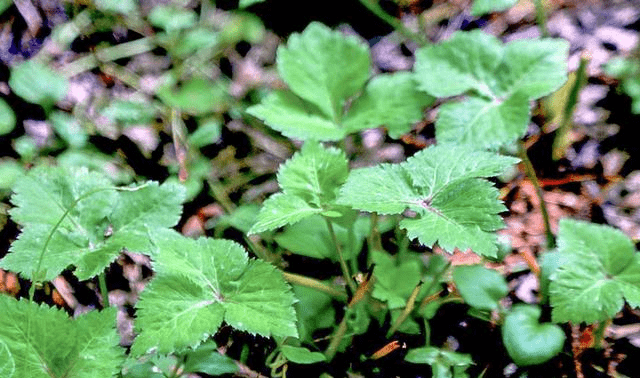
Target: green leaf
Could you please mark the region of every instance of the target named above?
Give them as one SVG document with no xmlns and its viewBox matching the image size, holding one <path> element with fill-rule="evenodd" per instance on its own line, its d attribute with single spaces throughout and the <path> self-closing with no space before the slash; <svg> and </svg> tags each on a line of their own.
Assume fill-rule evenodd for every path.
<svg viewBox="0 0 640 378">
<path fill-rule="evenodd" d="M 249 261 L 247 254 L 240 245 L 232 241 L 203 238 L 195 240 L 184 237 L 174 231 L 160 230 L 153 233 L 157 259 L 155 266 L 157 276 L 140 296 L 137 326 L 140 332 L 131 349 L 134 355 L 139 355 L 153 349 L 160 353 L 179 351 L 195 346 L 215 333 L 224 321 L 236 329 L 266 336 L 297 336 L 295 312 L 293 308 L 294 297 L 279 271 L 266 262 L 255 260 Z"/>
<path fill-rule="evenodd" d="M 374 251 L 371 254 L 372 261 L 376 264 L 374 271 L 374 275 L 376 280 L 372 296 L 377 299 L 386 302 L 389 309 L 393 309 L 404 308 L 409 297 L 414 289 L 421 282 L 422 264 L 417 258 L 412 258 L 398 262 L 386 252 Z M 420 299 L 428 294 L 423 290 L 418 297 Z"/>
<path fill-rule="evenodd" d="M 298 97 L 290 91 L 276 91 L 267 96 L 260 104 L 252 106 L 247 109 L 248 113 L 264 121 L 266 124 L 290 138 L 304 140 L 308 140 L 312 139 L 324 141 L 337 141 L 343 139 L 346 135 L 346 131 L 340 127 L 337 123 L 329 119 L 324 115 L 320 111 L 315 105 L 308 103 Z"/>
<path fill-rule="evenodd" d="M 92 172 L 82 168 L 41 166 L 34 169 L 15 183 L 12 201 L 16 207 L 10 211 L 13 220 L 23 226 L 19 239 L 12 244 L 10 253 L 0 261 L 0 267 L 14 271 L 31 280 L 51 280 L 69 266 L 76 266 L 75 274 L 81 281 L 95 276 L 111 263 L 124 248 L 139 252 L 150 252 L 148 233 L 150 229 L 174 226 L 179 221 L 183 191 L 179 186 L 158 184 L 151 182 L 139 188 L 130 188 L 118 193 L 108 179 L 100 173 Z"/>
<path fill-rule="evenodd" d="M 0 14 L 1 14 L 13 4 L 13 1 L 11 0 L 0 0 Z"/>
<path fill-rule="evenodd" d="M 482 148 L 495 148 L 511 142 L 525 134 L 529 119 L 529 101 L 551 93 L 563 84 L 567 77 L 566 62 L 569 44 L 565 41 L 555 39 L 535 39 L 517 40 L 504 45 L 495 37 L 480 31 L 454 33 L 450 39 L 438 45 L 429 46 L 416 51 L 415 77 L 421 90 L 438 97 L 446 97 L 467 94 L 467 98 L 458 103 L 445 106 L 436 123 L 436 136 L 441 141 L 463 143 Z"/>
<path fill-rule="evenodd" d="M 97 8 L 103 11 L 109 12 L 120 13 L 124 15 L 131 15 L 137 12 L 136 0 L 95 0 L 94 3 Z"/>
<path fill-rule="evenodd" d="M 318 352 L 311 352 L 306 348 L 302 347 L 298 347 L 287 345 L 283 345 L 281 348 L 282 353 L 289 361 L 300 364 L 313 364 L 319 362 L 326 361 L 325 357 L 322 353 Z"/>
<path fill-rule="evenodd" d="M 116 308 L 106 309 L 100 312 L 94 311 L 71 320 L 64 311 L 22 300 L 18 301 L 5 295 L 0 295 L 0 306 L 3 310 L 3 314 L 0 318 L 0 340 L 4 341 L 15 362 L 15 377 L 48 378 L 70 378 L 111 377 L 117 374 L 124 359 L 124 350 L 119 347 L 119 337 L 115 329 Z"/>
<path fill-rule="evenodd" d="M 248 233 L 258 233 L 263 231 L 275 229 L 282 226 L 295 223 L 314 214 L 318 214 L 328 210 L 335 210 L 335 199 L 338 188 L 346 179 L 348 172 L 348 162 L 344 153 L 336 148 L 325 148 L 317 142 L 306 142 L 301 151 L 297 153 L 280 167 L 277 177 L 280 186 L 284 192 L 275 194 L 265 201 L 256 222 Z"/>
<path fill-rule="evenodd" d="M 153 105 L 142 101 L 120 100 L 114 100 L 106 107 L 101 110 L 100 114 L 114 122 L 126 125 L 144 124 L 152 121 L 156 116 L 158 112 Z"/>
<path fill-rule="evenodd" d="M 151 24 L 155 26 L 163 29 L 168 32 L 178 31 L 178 30 L 191 28 L 197 23 L 197 15 L 193 10 L 182 7 L 167 5 L 159 5 L 154 7 L 153 8 L 148 17 Z"/>
<path fill-rule="evenodd" d="M 14 129 L 16 122 L 15 114 L 10 106 L 6 103 L 7 102 L 0 97 L 0 135 L 4 135 L 10 133 Z"/>
<path fill-rule="evenodd" d="M 88 135 L 78 120 L 78 119 L 69 114 L 62 112 L 55 112 L 50 115 L 49 119 L 55 131 L 70 147 L 79 148 L 85 146 L 88 140 Z"/>
<path fill-rule="evenodd" d="M 214 341 L 209 341 L 199 346 L 197 349 L 185 353 L 185 361 L 184 368 L 185 372 L 190 372 L 194 373 L 198 372 L 216 376 L 216 375 L 231 374 L 238 372 L 238 367 L 232 359 L 226 356 L 221 355 L 217 350 L 217 346 Z"/>
<path fill-rule="evenodd" d="M 0 340 L 0 376 L 4 377 L 9 378 L 13 377 L 15 370 L 15 361 L 11 352 L 6 344 L 3 340 Z"/>
<path fill-rule="evenodd" d="M 157 93 L 161 100 L 169 106 L 180 109 L 189 114 L 194 115 L 199 115 L 222 111 L 227 107 L 226 100 L 228 96 L 226 87 L 220 80 L 214 81 L 204 78 L 195 77 L 181 84 L 179 88 L 175 88 L 170 85 L 163 86 Z"/>
<path fill-rule="evenodd" d="M 25 170 L 24 166 L 13 159 L 7 158 L 0 158 L 0 193 L 3 194 L 11 189 L 18 178 L 19 178 L 25 174 Z"/>
<path fill-rule="evenodd" d="M 592 323 L 613 318 L 615 314 L 621 310 L 625 300 L 633 307 L 640 307 L 640 257 L 630 239 L 620 231 L 611 227 L 567 219 L 560 220 L 558 235 L 558 250 L 561 257 L 561 263 L 552 279 L 550 286 L 550 301 L 553 308 L 552 317 L 554 322 L 581 322 Z"/>
<path fill-rule="evenodd" d="M 405 361 L 418 364 L 429 364 L 432 368 L 432 373 L 434 378 L 469 378 L 465 371 L 473 362 L 471 355 L 459 353 L 433 347 L 423 347 L 409 350 L 405 357 Z"/>
<path fill-rule="evenodd" d="M 211 119 L 207 119 L 202 121 L 198 123 L 198 128 L 194 132 L 189 135 L 188 140 L 189 145 L 199 148 L 215 143 L 220 139 L 221 135 L 221 130 L 222 126 L 220 122 L 216 120 Z"/>
<path fill-rule="evenodd" d="M 542 324 L 538 322 L 542 311 L 538 306 L 520 304 L 514 306 L 506 316 L 502 328 L 502 336 L 505 347 L 513 361 L 520 366 L 524 366 L 541 364 L 547 361 L 562 351 L 565 339 L 565 335 L 563 331 L 559 326 L 550 323 Z"/>
<path fill-rule="evenodd" d="M 297 323 L 300 339 L 309 342 L 313 341 L 313 332 L 318 329 L 327 328 L 332 328 L 335 324 L 335 310 L 332 304 L 333 298 L 329 295 L 317 290 L 303 286 L 298 285 L 294 285 L 293 289 L 296 299 L 295 308 L 298 319 Z"/>
<path fill-rule="evenodd" d="M 472 15 L 477 17 L 482 16 L 489 13 L 503 11 L 511 7 L 517 3 L 517 0 L 474 0 L 471 12 Z"/>
<path fill-rule="evenodd" d="M 12 90 L 19 96 L 29 102 L 42 105 L 46 108 L 51 106 L 56 102 L 62 100 L 66 95 L 68 88 L 68 83 L 66 78 L 45 65 L 34 60 L 28 60 L 12 68 L 9 83 Z"/>
<path fill-rule="evenodd" d="M 341 116 L 344 103 L 347 99 L 357 93 L 364 85 L 369 76 L 371 61 L 367 45 L 355 37 L 333 31 L 324 25 L 313 21 L 301 34 L 292 34 L 286 46 L 282 46 L 278 49 L 277 58 L 278 71 L 291 90 L 300 97 L 318 106 L 322 113 L 330 119 L 337 120 Z"/>
<path fill-rule="evenodd" d="M 386 127 L 390 136 L 395 139 L 410 131 L 411 124 L 422 119 L 424 108 L 433 103 L 433 97 L 429 96 L 418 90 L 411 74 L 407 72 L 400 72 L 393 74 L 385 74 L 374 77 L 367 85 L 364 92 L 349 109 L 343 123 L 348 133 L 382 125 Z"/>
<path fill-rule="evenodd" d="M 498 175 L 518 160 L 488 152 L 475 151 L 463 146 L 439 145 L 420 151 L 403 163 L 393 165 L 387 164 L 352 171 L 341 189 L 338 203 L 351 206 L 356 209 L 384 214 L 403 214 L 407 208 L 415 213 L 415 217 L 405 217 L 399 225 L 407 230 L 409 238 L 417 238 L 422 244 L 431 245 L 437 243 L 447 251 L 471 249 L 475 252 L 487 256 L 495 256 L 497 252 L 495 231 L 503 226 L 503 222 L 498 214 L 506 209 L 498 199 L 498 193 L 492 184 L 481 178 Z"/>
<path fill-rule="evenodd" d="M 468 266 L 457 266 L 453 271 L 453 279 L 459 292 L 467 304 L 475 308 L 482 310 L 495 310 L 499 308 L 499 301 L 507 295 L 509 291 L 507 283 L 503 277 L 499 273 L 492 269 L 488 269 L 481 265 L 470 265 Z"/>
</svg>

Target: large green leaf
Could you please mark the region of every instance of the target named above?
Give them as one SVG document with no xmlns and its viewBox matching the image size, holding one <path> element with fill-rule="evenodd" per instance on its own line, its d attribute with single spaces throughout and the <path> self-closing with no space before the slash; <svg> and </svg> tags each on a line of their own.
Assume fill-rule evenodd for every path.
<svg viewBox="0 0 640 378">
<path fill-rule="evenodd" d="M 294 296 L 278 270 L 263 261 L 249 260 L 246 252 L 240 245 L 232 241 L 203 238 L 195 240 L 184 237 L 174 231 L 155 231 L 153 237 L 157 258 L 154 268 L 157 272 L 157 276 L 140 296 L 137 326 L 140 331 L 132 347 L 132 354 L 139 355 L 155 348 L 161 354 L 196 346 L 218 330 L 223 321 L 237 329 L 265 336 L 297 336 L 296 317 L 293 307 Z"/>
<path fill-rule="evenodd" d="M 411 124 L 422 119 L 422 110 L 433 102 L 433 98 L 417 90 L 416 84 L 411 74 L 406 71 L 393 74 L 385 74 L 374 77 L 367 85 L 363 94 L 355 100 L 344 119 L 343 123 L 348 132 L 352 132 L 384 125 L 392 138 L 398 138 L 409 131 Z"/>
<path fill-rule="evenodd" d="M 552 317 L 555 322 L 581 322 L 592 323 L 613 318 L 616 313 L 621 310 L 625 300 L 633 307 L 640 307 L 640 255 L 629 238 L 620 231 L 611 227 L 567 219 L 560 220 L 558 235 L 558 248 L 561 260 L 555 274 L 551 274 L 550 301 L 553 308 Z"/>
<path fill-rule="evenodd" d="M 66 96 L 68 85 L 67 79 L 63 76 L 57 73 L 47 66 L 33 60 L 28 60 L 12 68 L 9 83 L 12 90 L 19 96 L 29 102 L 49 107 Z"/>
<path fill-rule="evenodd" d="M 139 252 L 151 252 L 147 234 L 150 229 L 174 226 L 179 220 L 183 195 L 183 189 L 176 185 L 162 185 L 152 182 L 137 188 L 124 188 L 117 190 L 106 177 L 99 173 L 82 168 L 41 166 L 34 169 L 17 181 L 13 188 L 15 193 L 11 200 L 16 207 L 11 210 L 12 219 L 24 227 L 20 236 L 11 246 L 11 252 L 0 261 L 0 267 L 20 273 L 24 277 L 34 280 L 51 280 L 69 266 L 76 266 L 75 275 L 82 280 L 93 277 L 109 265 L 124 248 Z"/>
<path fill-rule="evenodd" d="M 480 31 L 456 32 L 450 39 L 437 45 L 425 47 L 416 52 L 415 77 L 421 90 L 438 97 L 469 95 L 465 100 L 444 107 L 436 123 L 436 136 L 441 141 L 464 143 L 483 148 L 494 148 L 511 142 L 525 134 L 529 119 L 529 101 L 548 94 L 559 88 L 567 78 L 566 64 L 568 45 L 566 41 L 554 39 L 537 39 L 517 40 L 504 45 L 495 37 Z"/>
<path fill-rule="evenodd" d="M 281 76 L 295 94 L 317 106 L 330 119 L 337 120 L 341 115 L 345 100 L 355 94 L 361 89 L 368 78 L 371 64 L 368 47 L 364 42 L 353 36 L 346 36 L 341 33 L 333 31 L 324 25 L 313 21 L 301 34 L 292 34 L 286 46 L 281 46 L 278 50 L 277 58 L 278 70 Z"/>
<path fill-rule="evenodd" d="M 119 372 L 121 364 L 124 359 L 124 350 L 119 347 L 119 337 L 115 329 L 116 308 L 110 308 L 100 312 L 94 311 L 73 320 L 63 311 L 23 300 L 19 301 L 4 295 L 0 295 L 0 307 L 2 311 L 0 318 L 0 340 L 4 341 L 15 363 L 14 377 L 47 378 L 70 378 L 113 377 Z M 4 361 L 0 359 L 0 370 Z"/>
<path fill-rule="evenodd" d="M 335 200 L 338 188 L 346 179 L 348 172 L 348 162 L 344 153 L 336 148 L 325 148 L 317 142 L 306 142 L 301 151 L 296 153 L 293 157 L 280 167 L 277 177 L 283 192 L 275 194 L 265 201 L 255 223 L 248 233 L 257 233 L 297 222 L 314 214 L 318 214 L 336 209 Z"/>
<path fill-rule="evenodd" d="M 338 203 L 351 206 L 356 209 L 385 214 L 402 214 L 409 208 L 416 216 L 409 215 L 399 224 L 408 231 L 409 238 L 416 238 L 426 246 L 437 243 L 446 250 L 453 251 L 456 247 L 462 250 L 471 249 L 477 253 L 494 257 L 497 251 L 495 231 L 504 225 L 498 214 L 506 209 L 498 199 L 498 193 L 491 183 L 481 178 L 498 175 L 510 166 L 516 163 L 517 159 L 486 152 L 479 152 L 463 146 L 439 145 L 421 151 L 403 163 L 394 165 L 386 164 L 352 171 L 340 192 Z"/>
<path fill-rule="evenodd" d="M 8 378 L 12 378 L 15 372 L 15 361 L 12 354 L 8 347 L 4 341 L 0 339 L 0 376 Z"/>
</svg>

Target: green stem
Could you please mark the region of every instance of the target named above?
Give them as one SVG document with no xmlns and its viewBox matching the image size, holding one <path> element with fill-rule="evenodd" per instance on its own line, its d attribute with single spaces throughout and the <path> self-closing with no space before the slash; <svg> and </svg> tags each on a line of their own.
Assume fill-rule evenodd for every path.
<svg viewBox="0 0 640 378">
<path fill-rule="evenodd" d="M 586 74 L 586 68 L 590 58 L 589 54 L 583 53 L 581 57 L 579 66 L 576 72 L 575 79 L 563 111 L 561 123 L 556 132 L 553 143 L 553 159 L 556 160 L 560 159 L 564 154 L 566 149 L 570 143 L 570 141 L 567 136 L 571 127 L 573 115 L 578 99 L 579 93 L 587 79 Z"/>
<path fill-rule="evenodd" d="M 347 307 L 344 316 L 337 329 L 333 336 L 332 335 L 331 341 L 324 354 L 328 361 L 331 361 L 337 352 L 337 350 L 345 335 L 348 327 L 347 320 L 353 311 L 352 307 Z"/>
<path fill-rule="evenodd" d="M 388 332 L 386 336 L 387 338 L 391 337 L 408 317 L 415 307 L 415 302 L 422 286 L 424 282 L 420 281 L 413 290 L 411 294 L 406 303 L 405 307 L 402 312 L 398 317 Z"/>
<path fill-rule="evenodd" d="M 361 4 L 378 17 L 382 20 L 390 25 L 397 31 L 408 39 L 411 40 L 421 47 L 427 46 L 428 42 L 419 34 L 415 33 L 410 30 L 400 21 L 394 17 L 386 13 L 379 4 L 377 0 L 359 0 Z"/>
<path fill-rule="evenodd" d="M 524 165 L 525 173 L 532 183 L 534 187 L 539 200 L 541 213 L 543 218 L 547 243 L 547 248 L 551 249 L 555 247 L 555 239 L 551 229 L 549 217 L 545 202 L 544 201 L 541 187 L 536 175 L 535 170 L 530 159 L 529 159 L 523 142 L 518 143 L 518 151 Z"/>
<path fill-rule="evenodd" d="M 603 348 L 603 344 L 605 333 L 606 330 L 611 323 L 611 320 L 605 320 L 600 322 L 599 322 L 593 332 L 594 344 L 594 348 L 597 349 L 601 349 Z"/>
<path fill-rule="evenodd" d="M 434 287 L 438 284 L 439 284 L 441 277 L 448 271 L 452 264 L 451 261 L 448 261 L 441 271 L 438 272 L 433 278 L 433 279 L 425 291 L 426 292 L 428 296 L 429 294 Z M 426 299 L 430 297 L 426 297 L 421 303 L 419 307 L 421 308 L 422 307 L 427 304 Z"/>
<path fill-rule="evenodd" d="M 370 223 L 370 231 L 368 241 L 368 245 L 369 251 L 375 250 L 382 251 L 383 249 L 381 243 L 381 239 L 380 232 L 378 227 L 379 221 L 379 215 L 375 212 L 371 214 Z"/>
<path fill-rule="evenodd" d="M 99 286 L 100 290 L 103 300 L 103 307 L 106 308 L 110 307 L 109 299 L 108 295 L 108 291 L 106 283 L 106 276 L 104 271 L 98 275 Z"/>
<path fill-rule="evenodd" d="M 342 251 L 335 232 L 332 223 L 329 219 L 325 218 L 325 221 L 327 225 L 332 241 L 334 244 L 339 260 L 343 275 L 350 290 L 352 295 L 358 290 L 356 285 L 352 278 L 345 260 L 343 256 Z"/>
<path fill-rule="evenodd" d="M 307 287 L 318 290 L 337 298 L 342 301 L 346 302 L 348 298 L 345 292 L 341 290 L 335 288 L 325 283 L 318 280 L 301 275 L 296 274 L 287 272 L 282 272 L 284 279 L 290 283 L 299 285 Z"/>
<path fill-rule="evenodd" d="M 546 11 L 542 0 L 534 0 L 535 7 L 536 13 L 536 22 L 540 31 L 541 37 L 548 37 L 548 32 L 546 26 Z"/>
<path fill-rule="evenodd" d="M 98 67 L 102 63 L 116 60 L 133 56 L 153 50 L 156 46 L 150 37 L 145 37 L 140 39 L 108 47 L 98 49 L 92 54 L 86 55 L 70 63 L 63 68 L 62 74 L 68 77 L 72 77 L 78 74 L 92 69 Z"/>
</svg>

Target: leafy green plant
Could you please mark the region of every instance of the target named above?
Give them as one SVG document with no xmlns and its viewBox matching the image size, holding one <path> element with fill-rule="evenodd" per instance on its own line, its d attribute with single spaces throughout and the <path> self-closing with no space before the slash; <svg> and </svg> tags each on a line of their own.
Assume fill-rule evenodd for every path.
<svg viewBox="0 0 640 378">
<path fill-rule="evenodd" d="M 637 53 L 634 55 L 627 58 L 615 58 L 609 61 L 604 67 L 606 73 L 620 80 L 620 87 L 632 100 L 631 111 L 636 114 L 640 114 L 640 69 L 639 67 Z"/>
</svg>

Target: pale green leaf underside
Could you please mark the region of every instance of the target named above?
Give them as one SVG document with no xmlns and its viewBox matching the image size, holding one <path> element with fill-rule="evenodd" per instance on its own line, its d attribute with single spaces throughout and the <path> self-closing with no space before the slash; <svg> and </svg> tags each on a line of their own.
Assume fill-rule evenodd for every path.
<svg viewBox="0 0 640 378">
<path fill-rule="evenodd" d="M 277 58 L 278 71 L 291 90 L 297 95 L 315 105 L 330 119 L 337 119 L 341 114 L 344 102 L 362 88 L 369 76 L 371 62 L 368 46 L 362 41 L 352 36 L 347 36 L 337 31 L 333 31 L 321 23 L 313 22 L 300 34 L 291 35 L 286 46 L 282 46 L 278 49 Z"/>
<path fill-rule="evenodd" d="M 115 329 L 115 307 L 100 312 L 94 311 L 73 320 L 63 311 L 23 300 L 19 301 L 0 294 L 0 306 L 3 314 L 0 318 L 0 339 L 5 342 L 15 362 L 15 377 L 50 378 L 71 378 L 112 377 L 118 373 L 124 357 L 124 351 L 119 346 L 119 337 Z"/>
<path fill-rule="evenodd" d="M 450 39 L 442 43 L 420 49 L 416 54 L 415 77 L 421 90 L 438 97 L 447 97 L 466 94 L 470 97 L 460 102 L 443 107 L 436 123 L 436 134 L 440 141 L 470 144 L 482 148 L 493 148 L 510 142 L 524 134 L 529 120 L 529 101 L 551 93 L 562 85 L 567 79 L 566 58 L 569 49 L 566 41 L 550 39 L 517 40 L 504 45 L 495 37 L 480 31 L 454 33 Z"/>
<path fill-rule="evenodd" d="M 471 12 L 472 16 L 481 16 L 492 12 L 496 12 L 505 10 L 516 4 L 517 0 L 474 0 Z"/>
<path fill-rule="evenodd" d="M 11 252 L 0 261 L 0 266 L 33 280 L 51 280 L 70 266 L 76 266 L 75 274 L 81 281 L 95 276 L 113 261 L 123 248 L 138 252 L 149 252 L 148 231 L 154 228 L 170 227 L 176 224 L 180 217 L 183 192 L 182 187 L 167 184 L 160 186 L 156 183 L 151 182 L 135 190 L 116 191 L 108 179 L 99 173 L 80 168 L 46 167 L 37 167 L 15 183 L 12 201 L 16 207 L 10 211 L 12 218 L 23 227 L 21 235 L 11 246 Z"/>
<path fill-rule="evenodd" d="M 633 307 L 640 307 L 640 255 L 636 251 L 631 241 L 620 231 L 610 227 L 565 219 L 560 222 L 558 237 L 559 252 L 562 256 L 562 264 L 556 272 L 550 285 L 550 300 L 553 307 L 552 315 L 554 322 L 583 322 L 592 323 L 612 318 L 621 309 L 625 299 Z"/>
<path fill-rule="evenodd" d="M 138 321 L 140 332 L 132 347 L 132 354 L 139 355 L 153 349 L 163 353 L 194 347 L 217 331 L 223 320 L 236 329 L 266 336 L 297 336 L 295 312 L 293 308 L 294 297 L 280 272 L 265 262 L 253 260 L 249 262 L 247 254 L 240 245 L 232 241 L 203 238 L 196 240 L 190 239 L 171 231 L 161 231 L 154 234 L 153 240 L 156 247 L 158 276 L 142 294 L 139 302 Z"/>
<path fill-rule="evenodd" d="M 422 110 L 433 102 L 433 98 L 418 90 L 412 74 L 404 71 L 392 74 L 384 74 L 374 77 L 367 85 L 363 94 L 354 101 L 343 121 L 343 124 L 348 133 L 385 125 L 391 138 L 398 138 L 409 131 L 412 124 L 422 119 L 423 115 Z"/>
<path fill-rule="evenodd" d="M 356 209 L 385 214 L 400 214 L 409 209 L 416 213 L 416 217 L 403 219 L 400 225 L 407 229 L 409 237 L 416 238 L 425 245 L 432 245 L 437 242 L 448 251 L 458 248 L 464 250 L 470 248 L 483 255 L 493 256 L 496 252 L 494 231 L 502 227 L 502 221 L 498 214 L 506 209 L 497 198 L 498 192 L 490 183 L 481 179 L 499 174 L 518 160 L 487 152 L 474 151 L 464 147 L 448 145 L 439 145 L 421 151 L 403 163 L 394 165 L 386 164 L 352 171 L 346 183 L 341 189 L 338 203 L 352 206 Z"/>
</svg>

